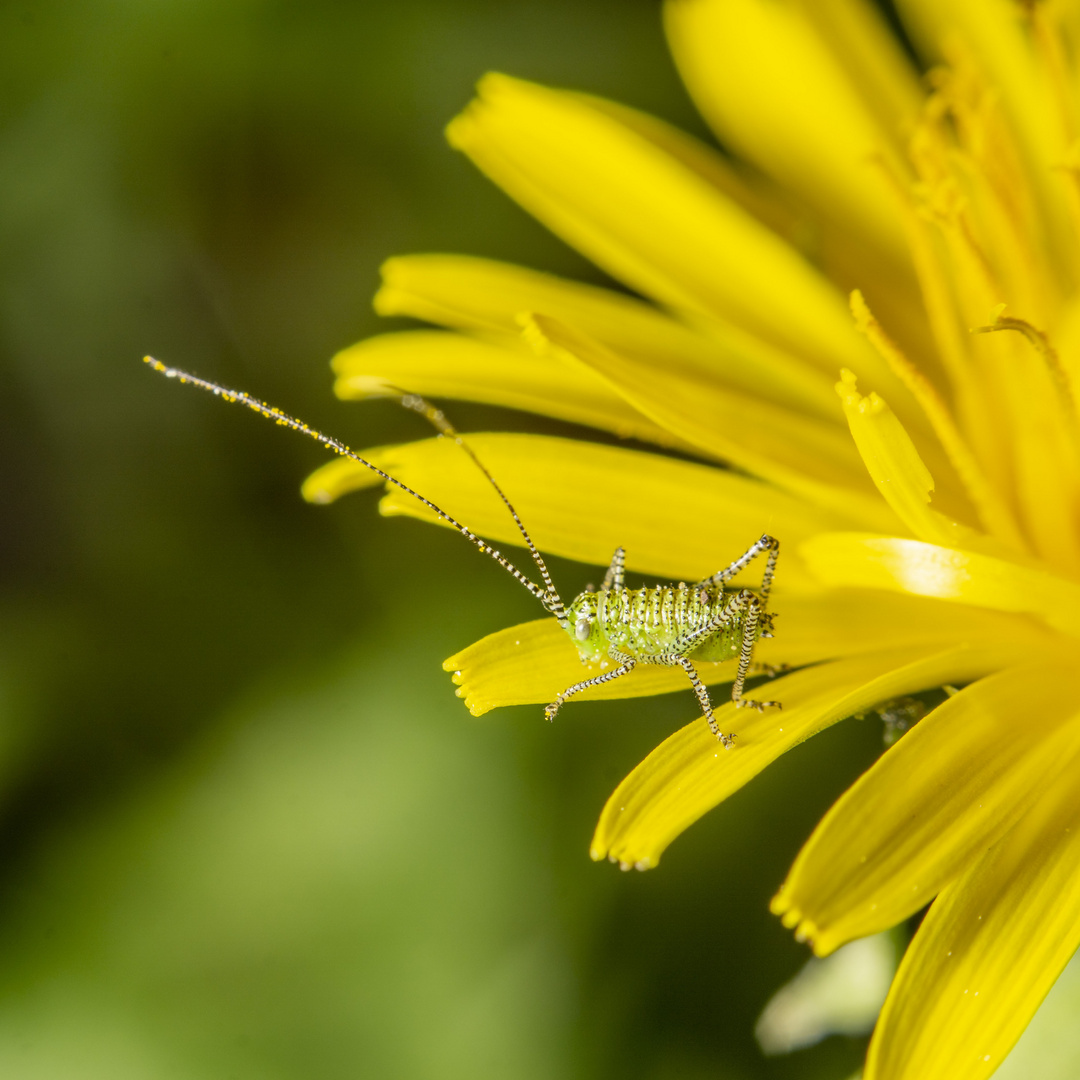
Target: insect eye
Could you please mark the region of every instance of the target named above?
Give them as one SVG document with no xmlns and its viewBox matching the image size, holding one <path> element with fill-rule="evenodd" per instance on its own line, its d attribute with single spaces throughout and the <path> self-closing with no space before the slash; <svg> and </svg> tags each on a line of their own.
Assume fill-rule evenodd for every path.
<svg viewBox="0 0 1080 1080">
<path fill-rule="evenodd" d="M 584 618 L 580 618 L 576 623 L 575 629 L 576 637 L 579 641 L 586 641 L 590 635 L 591 627 L 591 620 Z"/>
</svg>

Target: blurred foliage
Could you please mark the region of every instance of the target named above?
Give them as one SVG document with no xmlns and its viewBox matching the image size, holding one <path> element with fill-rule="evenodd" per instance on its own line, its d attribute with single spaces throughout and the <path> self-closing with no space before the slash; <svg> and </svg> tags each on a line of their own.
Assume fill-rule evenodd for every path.
<svg viewBox="0 0 1080 1080">
<path fill-rule="evenodd" d="M 1068 965 L 1013 1051 L 995 1075 L 995 1080 L 1072 1080 L 1080 1070 L 1080 1025 L 1076 1022 L 1080 1013 L 1080 953 Z"/>
<path fill-rule="evenodd" d="M 693 711 L 690 695 L 570 708 L 550 727 L 537 707 L 471 719 L 438 663 L 482 633 L 537 615 L 532 600 L 448 533 L 374 515 L 371 495 L 319 510 L 298 500 L 298 482 L 321 458 L 316 447 L 149 375 L 138 360 L 146 352 L 262 395 L 358 446 L 428 435 L 387 403 L 348 407 L 331 399 L 326 359 L 337 349 L 382 328 L 368 306 L 382 258 L 401 251 L 448 250 L 496 256 L 595 281 L 598 273 L 536 225 L 443 145 L 441 130 L 487 68 L 610 95 L 701 131 L 667 58 L 653 0 L 401 0 L 394 4 L 321 0 L 15 0 L 0 6 L 0 941 L 0 1073 L 28 1078 L 588 1078 L 833 1080 L 857 1068 L 864 1041 L 838 1037 L 788 1058 L 763 1059 L 752 1025 L 771 993 L 802 966 L 806 954 L 766 911 L 767 900 L 818 815 L 882 747 L 877 724 L 849 722 L 798 750 L 679 841 L 655 873 L 625 875 L 587 861 L 587 841 L 603 800 L 628 768 Z M 451 411 L 460 427 L 565 430 L 532 418 L 461 406 Z M 590 572 L 562 562 L 553 568 L 572 593 Z"/>
</svg>

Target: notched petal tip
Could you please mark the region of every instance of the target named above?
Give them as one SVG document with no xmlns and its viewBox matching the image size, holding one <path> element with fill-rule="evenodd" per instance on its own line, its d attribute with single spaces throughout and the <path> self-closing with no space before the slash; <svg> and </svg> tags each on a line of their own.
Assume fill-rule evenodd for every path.
<svg viewBox="0 0 1080 1080">
<path fill-rule="evenodd" d="M 840 942 L 825 941 L 820 928 L 814 921 L 806 917 L 801 909 L 790 905 L 790 901 L 783 898 L 783 886 L 770 903 L 770 911 L 780 917 L 782 925 L 787 929 L 792 930 L 796 941 L 810 945 L 815 955 L 823 956 L 833 951 Z"/>
<path fill-rule="evenodd" d="M 477 113 L 490 103 L 492 98 L 513 88 L 528 85 L 521 81 L 499 72 L 488 72 L 476 82 L 476 96 L 467 104 L 465 108 L 446 125 L 444 132 L 450 146 L 455 149 L 467 151 L 476 141 L 477 127 Z"/>
<path fill-rule="evenodd" d="M 876 415 L 885 411 L 888 407 L 883 399 L 874 391 L 864 396 L 858 390 L 856 375 L 850 369 L 842 368 L 840 374 L 842 379 L 834 386 L 845 409 L 856 409 L 860 414 Z"/>
<path fill-rule="evenodd" d="M 781 921 L 785 928 L 789 929 L 793 929 L 799 925 L 803 918 L 801 911 L 797 908 L 791 907 L 784 911 L 781 917 Z"/>
</svg>

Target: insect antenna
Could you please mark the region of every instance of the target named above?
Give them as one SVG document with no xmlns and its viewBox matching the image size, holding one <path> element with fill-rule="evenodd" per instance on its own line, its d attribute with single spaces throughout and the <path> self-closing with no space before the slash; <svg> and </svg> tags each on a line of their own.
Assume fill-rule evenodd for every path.
<svg viewBox="0 0 1080 1080">
<path fill-rule="evenodd" d="M 437 505 L 377 466 L 357 454 L 341 441 L 322 433 L 296 418 L 242 391 L 230 389 L 165 364 L 147 355 L 144 360 L 154 371 L 185 384 L 189 383 L 231 403 L 239 403 L 266 418 L 307 436 L 341 456 L 357 462 L 414 498 L 463 535 L 482 553 L 492 558 L 539 600 L 547 610 L 562 622 L 566 622 L 565 608 L 552 582 L 546 566 L 510 502 L 482 463 L 440 412 L 418 396 L 397 391 L 402 405 L 424 416 L 443 434 L 453 438 L 465 450 L 491 483 L 514 518 L 542 575 L 546 587 L 541 587 L 527 577 L 498 551 Z"/>
<path fill-rule="evenodd" d="M 417 395 L 389 387 L 397 395 L 402 406 L 423 416 L 444 436 L 452 439 L 466 453 L 492 486 L 513 518 L 540 573 L 550 602 L 546 606 L 561 621 L 565 620 L 565 609 L 545 562 L 514 507 L 495 479 L 472 449 L 439 409 Z"/>
</svg>

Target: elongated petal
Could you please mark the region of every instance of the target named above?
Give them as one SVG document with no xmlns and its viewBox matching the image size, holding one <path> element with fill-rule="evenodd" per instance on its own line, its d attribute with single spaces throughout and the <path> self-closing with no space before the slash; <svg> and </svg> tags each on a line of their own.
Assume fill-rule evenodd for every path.
<svg viewBox="0 0 1080 1080">
<path fill-rule="evenodd" d="M 727 564 L 767 529 L 791 544 L 825 527 L 836 517 L 753 480 L 729 472 L 631 450 L 542 436 L 471 434 L 466 439 L 513 502 L 538 546 L 544 551 L 606 567 L 616 546 L 625 546 L 629 569 L 666 578 L 698 580 Z M 455 516 L 479 535 L 520 546 L 522 538 L 489 484 L 464 453 L 450 441 L 437 439 L 365 451 L 369 459 Z M 347 459 L 338 459 L 312 474 L 302 488 L 306 500 L 327 503 L 347 492 L 381 483 L 376 475 Z M 405 494 L 392 488 L 381 503 L 382 512 L 435 520 L 430 511 Z M 778 579 L 786 586 L 808 583 L 795 558 L 783 557 Z"/>
<path fill-rule="evenodd" d="M 823 956 L 851 939 L 890 927 L 924 906 L 968 863 L 1002 835 L 1032 803 L 1062 752 L 1080 747 L 1080 725 L 1062 725 L 1080 709 L 1080 683 L 1074 655 L 1067 660 L 1023 662 L 960 691 L 935 710 L 882 756 L 830 810 L 800 853 L 772 908 Z"/>
<path fill-rule="evenodd" d="M 1032 620 L 924 598 L 862 590 L 830 590 L 824 593 L 794 594 L 782 588 L 774 592 L 771 607 L 776 615 L 776 637 L 757 642 L 754 659 L 776 667 L 801 665 L 876 651 L 921 646 L 942 649 L 957 644 L 999 645 L 1016 657 L 1051 647 L 1056 637 Z M 570 684 L 599 672 L 599 667 L 583 667 L 576 648 L 554 619 L 545 619 L 496 631 L 444 661 L 444 669 L 453 672 L 458 694 L 476 716 L 503 705 L 546 704 Z M 690 686 L 682 669 L 640 665 L 627 676 L 582 693 L 576 700 L 625 698 L 685 690 Z M 734 662 L 700 663 L 695 666 L 706 684 L 730 682 L 734 676 Z M 754 585 L 751 573 L 741 579 Z"/>
<path fill-rule="evenodd" d="M 887 503 L 917 538 L 931 543 L 957 545 L 974 538 L 974 532 L 929 507 L 934 480 L 904 428 L 883 400 L 875 392 L 865 397 L 857 392 L 855 375 L 845 370 L 837 387 L 855 444 L 871 477 Z"/>
<path fill-rule="evenodd" d="M 859 489 L 868 487 L 856 450 L 844 432 L 839 428 L 724 389 L 709 380 L 659 369 L 655 363 L 640 362 L 616 354 L 594 340 L 543 315 L 535 315 L 530 321 L 531 336 L 544 353 L 568 354 L 607 380 L 613 389 L 624 395 L 628 403 L 665 429 L 684 438 L 705 453 L 735 465 L 791 493 L 826 506 L 851 520 L 875 520 L 892 529 L 896 522 L 870 494 Z"/>
<path fill-rule="evenodd" d="M 835 422 L 839 418 L 828 377 L 796 357 L 789 355 L 734 327 L 710 322 L 709 334 L 700 333 L 651 306 L 623 294 L 501 262 L 465 256 L 432 254 L 391 258 L 382 266 L 383 284 L 375 299 L 376 310 L 383 315 L 408 315 L 453 328 L 519 337 L 518 315 L 528 311 L 542 312 L 577 328 L 623 354 L 679 372 L 708 376 Z"/>
<path fill-rule="evenodd" d="M 868 160 L 872 153 L 894 147 L 901 119 L 916 116 L 920 96 L 914 75 L 886 34 L 875 30 L 872 13 L 852 3 L 822 5 L 848 17 L 831 21 L 827 10 L 816 25 L 799 4 L 762 0 L 674 0 L 664 7 L 667 32 L 678 66 L 699 107 L 722 140 L 836 220 L 849 221 L 853 230 L 874 237 L 879 246 L 900 258 L 905 245 L 885 185 Z M 838 40 L 836 54 L 821 31 L 830 27 L 874 42 L 860 69 L 862 86 L 841 66 L 848 52 Z M 878 104 L 880 119 L 867 105 Z"/>
<path fill-rule="evenodd" d="M 449 140 L 522 205 L 603 268 L 644 294 L 676 309 L 729 319 L 767 340 L 832 372 L 844 363 L 892 396 L 893 379 L 855 334 L 834 289 L 796 253 L 694 171 L 606 111 L 591 105 L 587 99 L 496 74 L 481 81 L 478 98 L 448 127 Z"/>
<path fill-rule="evenodd" d="M 974 5 L 962 0 L 898 0 L 897 7 L 925 56 L 939 60 L 944 49 L 962 40 L 972 55 L 963 59 L 974 62 L 993 88 L 995 98 L 1001 97 L 1015 137 L 1027 155 L 1028 172 L 1025 181 L 1037 192 L 1048 230 L 1041 240 L 1061 258 L 1063 265 L 1076 264 L 1074 233 L 1065 204 L 1066 186 L 1055 183 L 1054 171 L 1063 162 L 1066 150 L 1048 80 L 1044 78 L 1027 36 L 1021 16 L 1012 0 L 986 0 Z"/>
<path fill-rule="evenodd" d="M 805 253 L 834 282 L 856 282 L 871 295 L 891 324 L 900 327 L 916 354 L 923 355 L 921 345 L 928 344 L 915 277 L 899 269 L 897 261 L 874 247 L 871 238 L 852 231 L 850 219 L 827 220 L 798 197 L 791 187 L 771 184 L 765 175 L 739 161 L 721 155 L 705 144 L 655 117 L 605 99 L 582 95 L 590 105 L 607 113 L 698 174 L 724 196 L 744 208 L 797 251 Z M 823 0 L 813 5 L 803 5 L 801 10 L 820 26 L 829 40 L 838 40 L 833 52 L 849 60 L 853 54 L 864 57 L 870 82 L 885 69 L 880 52 L 870 52 L 868 39 L 875 35 L 863 24 L 868 13 L 861 0 Z M 711 335 L 716 327 L 706 326 L 703 330 Z M 906 106 L 899 111 L 906 114 L 914 110 Z M 881 35 L 892 45 L 888 32 Z"/>
<path fill-rule="evenodd" d="M 773 183 L 757 169 L 721 153 L 701 140 L 651 114 L 631 108 L 620 102 L 586 94 L 577 94 L 588 104 L 607 113 L 698 174 L 725 196 L 746 209 L 758 220 L 797 249 L 807 242 L 808 215 L 806 209 L 790 190 Z M 814 244 L 820 243 L 820 237 L 814 236 Z"/>
<path fill-rule="evenodd" d="M 1001 647 L 991 646 L 937 652 L 923 648 L 888 650 L 820 665 L 776 680 L 768 686 L 769 695 L 783 702 L 783 711 L 762 714 L 725 705 L 715 713 L 721 730 L 735 734 L 735 748 L 729 751 L 720 746 L 703 719 L 691 723 L 664 741 L 622 782 L 605 805 L 590 850 L 595 860 L 607 856 L 625 865 L 644 869 L 656 865 L 666 846 L 691 824 L 734 792 L 784 752 L 836 721 L 889 698 L 956 680 L 969 680 L 997 669 L 1006 658 Z"/>
<path fill-rule="evenodd" d="M 374 336 L 338 353 L 333 360 L 336 394 L 343 399 L 360 399 L 385 393 L 386 384 L 426 396 L 475 401 L 521 409 L 668 446 L 689 444 L 651 421 L 610 388 L 608 382 L 578 363 L 566 363 L 558 355 L 540 356 L 533 350 L 440 331 L 412 331 Z"/>
<path fill-rule="evenodd" d="M 943 547 L 912 540 L 849 533 L 816 535 L 798 549 L 808 569 L 819 580 L 830 585 L 887 589 L 952 600 L 1002 611 L 1025 612 L 1038 616 L 1051 626 L 1073 636 L 1080 636 L 1080 586 L 1033 566 L 1025 566 L 983 554 Z"/>
<path fill-rule="evenodd" d="M 905 956 L 883 1010 L 869 1050 L 866 1080 L 984 1080 L 997 1069 L 1080 942 L 1080 805 L 1074 757 L 1023 820 L 962 877 L 947 888 L 930 909 Z"/>
<path fill-rule="evenodd" d="M 987 531 L 1014 551 L 1027 551 L 1027 546 L 1017 526 L 1012 512 L 999 491 L 989 483 L 985 472 L 952 415 L 952 411 L 933 382 L 910 361 L 875 318 L 860 291 L 855 289 L 851 295 L 852 313 L 859 329 L 909 389 L 918 402 L 966 495 Z M 968 417 L 976 417 L 982 430 L 990 431 L 993 426 L 985 408 L 964 407 Z M 967 377 L 965 367 L 958 392 L 966 403 L 972 392 L 983 389 Z M 923 245 L 914 240 L 914 249 L 920 267 L 925 261 Z M 927 280 L 923 288 L 934 294 L 931 282 L 938 283 L 934 274 L 924 274 Z M 928 308 L 934 309 L 940 301 L 928 301 Z M 839 388 L 843 399 L 847 390 Z M 851 411 L 844 406 L 851 422 Z"/>
</svg>

